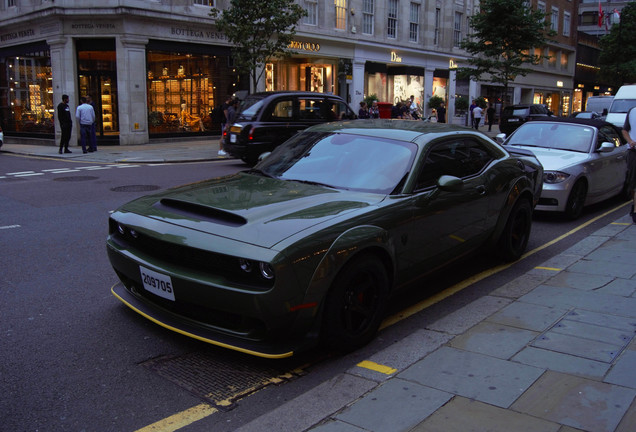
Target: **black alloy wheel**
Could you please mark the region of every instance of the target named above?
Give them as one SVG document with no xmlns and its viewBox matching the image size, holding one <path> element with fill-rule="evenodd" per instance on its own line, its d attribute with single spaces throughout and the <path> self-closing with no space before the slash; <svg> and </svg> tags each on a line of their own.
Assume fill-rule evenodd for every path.
<svg viewBox="0 0 636 432">
<path fill-rule="evenodd" d="M 522 256 L 525 251 L 530 235 L 532 220 L 532 207 L 529 201 L 525 198 L 521 198 L 516 202 L 511 211 L 498 243 L 498 252 L 501 258 L 508 262 L 516 261 Z"/>
</svg>

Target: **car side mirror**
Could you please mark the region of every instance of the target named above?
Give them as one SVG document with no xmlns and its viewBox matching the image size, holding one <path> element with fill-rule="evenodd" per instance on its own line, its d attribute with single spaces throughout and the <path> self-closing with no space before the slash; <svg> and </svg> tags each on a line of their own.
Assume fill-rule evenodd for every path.
<svg viewBox="0 0 636 432">
<path fill-rule="evenodd" d="M 265 152 L 258 156 L 258 162 L 260 162 L 270 155 L 272 153 L 270 152 Z"/>
<path fill-rule="evenodd" d="M 614 144 L 610 142 L 603 142 L 598 150 L 598 152 L 604 153 L 607 152 L 611 152 L 616 148 Z"/>
<path fill-rule="evenodd" d="M 505 133 L 501 133 L 496 135 L 496 142 L 500 144 L 503 144 L 506 138 L 506 134 Z"/>
<path fill-rule="evenodd" d="M 437 185 L 440 189 L 445 191 L 454 192 L 461 190 L 463 188 L 464 184 L 463 180 L 454 176 L 444 175 L 438 179 Z"/>
</svg>

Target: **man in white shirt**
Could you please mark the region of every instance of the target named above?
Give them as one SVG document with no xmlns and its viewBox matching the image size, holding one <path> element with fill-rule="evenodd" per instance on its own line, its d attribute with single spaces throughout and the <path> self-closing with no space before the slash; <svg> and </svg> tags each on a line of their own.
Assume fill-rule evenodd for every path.
<svg viewBox="0 0 636 432">
<path fill-rule="evenodd" d="M 83 153 L 92 152 L 97 150 L 95 144 L 90 143 L 90 139 L 92 126 L 95 121 L 95 113 L 93 107 L 87 103 L 87 98 L 82 96 L 80 99 L 81 104 L 76 108 L 76 118 L 80 126 L 81 142 Z M 89 143 L 89 149 L 87 150 L 86 146 L 87 140 Z"/>
<path fill-rule="evenodd" d="M 633 203 L 631 208 L 630 215 L 634 223 L 636 223 L 636 215 L 634 212 L 634 206 L 636 203 L 636 107 L 632 107 L 627 114 L 622 133 L 629 146 L 629 150 L 627 153 L 627 181 L 629 190 L 633 193 Z"/>
<path fill-rule="evenodd" d="M 480 122 L 481 122 L 483 110 L 480 106 L 477 106 L 473 109 L 472 113 L 474 121 L 474 128 L 478 130 Z"/>
</svg>

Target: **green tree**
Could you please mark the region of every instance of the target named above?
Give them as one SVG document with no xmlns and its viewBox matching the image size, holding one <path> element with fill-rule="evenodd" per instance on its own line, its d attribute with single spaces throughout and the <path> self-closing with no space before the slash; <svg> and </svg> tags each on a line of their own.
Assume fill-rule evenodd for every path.
<svg viewBox="0 0 636 432">
<path fill-rule="evenodd" d="M 625 83 L 636 82 L 636 2 L 630 2 L 622 9 L 619 24 L 614 24 L 609 33 L 601 38 L 600 42 L 600 46 L 599 67 L 600 65 L 599 78 L 605 82 L 612 83 L 612 85 L 619 86 Z"/>
<path fill-rule="evenodd" d="M 306 13 L 304 9 L 292 0 L 230 0 L 230 7 L 222 11 L 213 8 L 210 14 L 216 21 L 216 28 L 225 34 L 229 42 L 233 44 L 232 52 L 237 69 L 244 73 L 249 73 L 252 83 L 253 89 L 257 89 L 257 85 L 263 75 L 265 64 L 275 58 L 283 58 L 290 55 L 289 46 L 295 33 L 296 24 Z"/>
<path fill-rule="evenodd" d="M 545 13 L 539 10 L 534 10 L 527 6 L 525 0 L 482 0 L 480 4 L 480 12 L 469 18 L 472 34 L 468 34 L 465 40 L 461 42 L 461 47 L 474 56 L 467 61 L 470 66 L 458 68 L 459 77 L 469 77 L 481 81 L 485 75 L 487 81 L 503 85 L 503 95 L 507 95 L 509 83 L 514 81 L 517 76 L 526 76 L 532 70 L 524 66 L 536 65 L 546 56 L 534 54 L 534 49 L 543 47 L 550 41 L 549 37 L 554 36 L 554 31 L 550 30 L 550 23 Z"/>
</svg>

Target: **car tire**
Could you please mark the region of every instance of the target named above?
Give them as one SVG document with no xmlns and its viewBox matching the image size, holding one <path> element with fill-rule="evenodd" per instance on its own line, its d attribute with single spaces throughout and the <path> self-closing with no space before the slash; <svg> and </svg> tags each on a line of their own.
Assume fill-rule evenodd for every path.
<svg viewBox="0 0 636 432">
<path fill-rule="evenodd" d="M 587 193 L 587 185 L 585 180 L 578 180 L 573 186 L 567 201 L 566 206 L 564 211 L 566 218 L 573 220 L 578 218 L 582 213 Z"/>
<path fill-rule="evenodd" d="M 323 340 L 328 348 L 335 349 L 346 352 L 354 350 L 365 345 L 373 339 L 383 318 L 389 289 L 389 281 L 386 269 L 380 259 L 372 255 L 363 255 L 352 260 L 341 270 L 335 279 L 327 296 L 323 318 Z"/>
<path fill-rule="evenodd" d="M 529 201 L 525 198 L 521 198 L 516 202 L 511 211 L 503 231 L 499 239 L 497 247 L 498 255 L 504 260 L 508 262 L 516 261 L 522 256 L 526 249 L 530 234 L 532 222 L 532 207 Z"/>
</svg>

